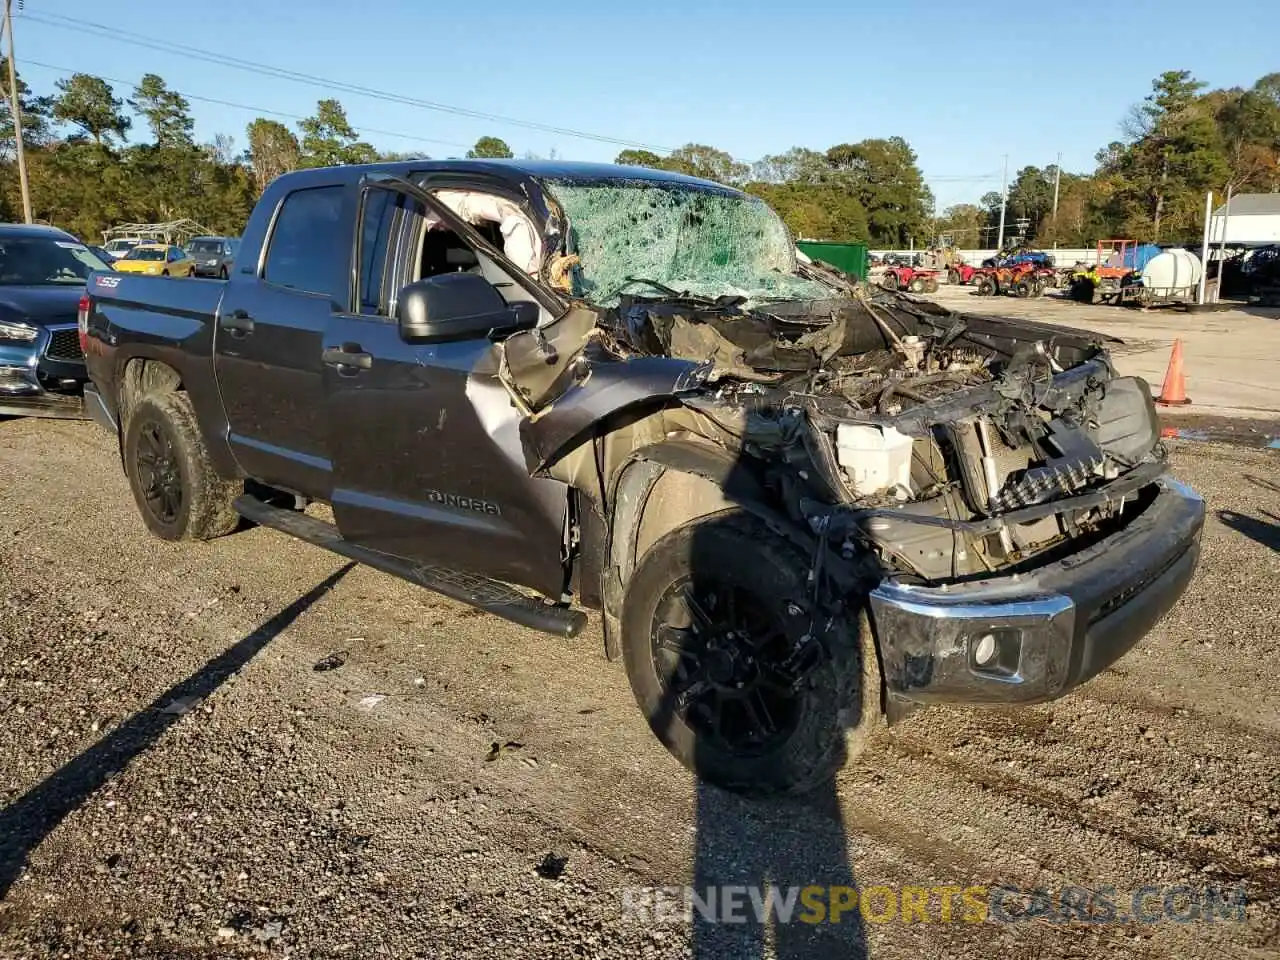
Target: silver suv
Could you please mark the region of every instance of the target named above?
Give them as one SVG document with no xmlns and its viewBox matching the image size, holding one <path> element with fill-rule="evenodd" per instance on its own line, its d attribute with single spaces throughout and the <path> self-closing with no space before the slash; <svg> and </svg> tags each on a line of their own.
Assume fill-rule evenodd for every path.
<svg viewBox="0 0 1280 960">
<path fill-rule="evenodd" d="M 185 250 L 195 261 L 195 276 L 227 278 L 233 266 L 234 259 L 239 247 L 239 238 L 219 237 L 196 237 L 187 243 Z"/>
</svg>

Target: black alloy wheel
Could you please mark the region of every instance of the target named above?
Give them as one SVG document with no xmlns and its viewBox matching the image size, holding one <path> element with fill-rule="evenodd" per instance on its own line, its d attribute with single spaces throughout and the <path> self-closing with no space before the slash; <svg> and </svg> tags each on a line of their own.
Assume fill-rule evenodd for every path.
<svg viewBox="0 0 1280 960">
<path fill-rule="evenodd" d="M 178 454 L 171 439 L 157 423 L 151 422 L 143 425 L 139 432 L 135 453 L 135 462 L 145 504 L 156 519 L 166 525 L 175 523 L 181 514 L 184 498 L 183 484 Z"/>
<path fill-rule="evenodd" d="M 654 669 L 676 713 L 706 744 L 741 757 L 762 754 L 786 741 L 795 731 L 801 712 L 795 667 L 787 663 L 795 644 L 775 612 L 742 587 L 724 582 L 710 582 L 702 575 L 696 588 L 688 577 L 672 584 L 659 599 L 650 631 Z"/>
</svg>

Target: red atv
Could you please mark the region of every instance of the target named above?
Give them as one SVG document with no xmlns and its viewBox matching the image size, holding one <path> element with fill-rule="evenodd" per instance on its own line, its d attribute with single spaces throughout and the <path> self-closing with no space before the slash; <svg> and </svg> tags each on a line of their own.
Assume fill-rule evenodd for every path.
<svg viewBox="0 0 1280 960">
<path fill-rule="evenodd" d="M 939 289 L 938 271 L 902 265 L 896 265 L 887 268 L 880 282 L 884 288 L 892 291 L 906 290 L 912 293 L 933 293 Z"/>
<path fill-rule="evenodd" d="M 984 267 L 975 271 L 975 280 L 977 287 L 977 296 L 1013 295 L 1020 298 L 1037 297 L 1042 295 L 1047 284 L 1046 280 L 1039 275 L 1039 270 L 1033 263 L 1022 263 L 1012 266 L 1000 266 Z"/>
<path fill-rule="evenodd" d="M 953 285 L 967 285 L 973 280 L 974 276 L 978 271 L 978 268 L 966 263 L 954 263 L 948 267 L 948 282 Z"/>
</svg>

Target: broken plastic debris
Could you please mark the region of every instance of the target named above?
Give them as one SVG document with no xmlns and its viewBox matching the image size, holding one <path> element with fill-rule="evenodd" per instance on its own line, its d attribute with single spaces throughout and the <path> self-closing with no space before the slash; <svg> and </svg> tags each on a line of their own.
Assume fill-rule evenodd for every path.
<svg viewBox="0 0 1280 960">
<path fill-rule="evenodd" d="M 341 650 L 330 654 L 315 663 L 312 669 L 316 672 L 324 672 L 340 668 L 346 663 L 350 652 L 346 650 Z"/>
<path fill-rule="evenodd" d="M 360 709 L 367 710 L 373 710 L 386 699 L 385 695 L 377 694 L 373 694 L 364 697 L 359 701 L 357 705 Z"/>
<path fill-rule="evenodd" d="M 198 696 L 187 696 L 189 697 L 176 698 L 161 709 L 161 714 L 176 715 L 180 716 L 184 715 L 200 703 L 202 698 Z"/>
<path fill-rule="evenodd" d="M 535 868 L 536 873 L 541 877 L 548 880 L 557 880 L 564 874 L 568 861 L 568 856 L 559 856 L 552 852 L 548 852 L 540 863 Z"/>
<path fill-rule="evenodd" d="M 492 761 L 497 760 L 502 753 L 521 749 L 524 744 L 514 741 L 508 741 L 504 743 L 497 741 L 492 741 L 490 749 L 485 758 L 486 761 Z"/>
</svg>

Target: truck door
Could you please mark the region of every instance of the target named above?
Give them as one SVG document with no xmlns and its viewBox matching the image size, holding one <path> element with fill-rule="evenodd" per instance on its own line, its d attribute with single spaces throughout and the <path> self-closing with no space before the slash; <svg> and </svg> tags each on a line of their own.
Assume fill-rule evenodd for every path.
<svg viewBox="0 0 1280 960">
<path fill-rule="evenodd" d="M 344 217 L 343 202 L 350 199 L 349 188 L 335 184 L 294 190 L 282 198 L 273 215 L 259 264 L 240 264 L 225 291 L 215 334 L 214 369 L 229 424 L 229 444 L 242 469 L 257 480 L 315 498 L 327 499 L 332 486 L 329 438 L 320 352 L 330 315 L 346 296 L 350 241 L 351 212 Z"/>
<path fill-rule="evenodd" d="M 471 230 L 425 192 L 368 182 L 360 190 L 353 290 L 349 311 L 330 316 L 324 339 L 324 377 L 333 463 L 332 506 L 343 538 L 387 553 L 523 585 L 558 599 L 564 586 L 563 547 L 569 491 L 561 482 L 529 478 L 519 438 L 520 415 L 498 377 L 498 347 L 486 336 L 425 344 L 404 342 L 395 319 L 397 295 L 406 283 L 443 271 L 484 270 L 487 277 L 497 280 L 505 268 L 466 239 Z M 499 279 L 497 288 L 509 302 L 529 296 L 522 284 Z M 537 303 L 521 304 L 537 315 Z"/>
</svg>

